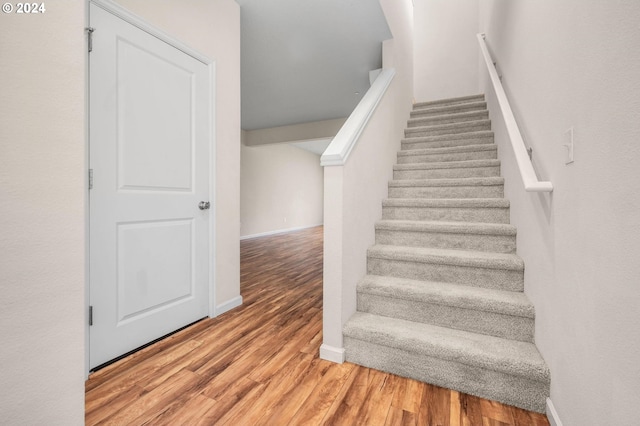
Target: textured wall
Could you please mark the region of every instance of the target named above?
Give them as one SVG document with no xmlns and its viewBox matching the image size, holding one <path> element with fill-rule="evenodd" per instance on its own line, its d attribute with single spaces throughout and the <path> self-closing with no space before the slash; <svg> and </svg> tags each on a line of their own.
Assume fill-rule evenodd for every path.
<svg viewBox="0 0 640 426">
<path fill-rule="evenodd" d="M 640 181 L 640 78 L 640 2 L 558 1 L 515 2 L 506 0 L 482 0 L 480 8 L 481 30 L 487 33 L 488 44 L 503 76 L 503 82 L 526 142 L 533 147 L 534 166 L 542 180 L 552 180 L 555 189 L 552 194 L 533 194 L 524 192 L 498 109 L 486 79 L 482 82 L 490 101 L 490 109 L 506 182 L 506 195 L 511 201 L 511 221 L 518 226 L 518 253 L 526 260 L 525 291 L 536 306 L 536 342 L 551 370 L 551 399 L 564 425 L 625 425 L 637 423 L 636 405 L 640 389 L 640 261 L 640 192 L 637 186 Z M 575 132 L 575 163 L 564 165 L 566 130 L 572 126 Z"/>
<path fill-rule="evenodd" d="M 45 14 L 35 15 L 0 14 L 0 290 L 0 423 L 10 425 L 80 425 L 84 418 L 84 303 L 85 133 L 84 129 L 85 95 L 85 47 L 83 29 L 85 25 L 85 3 L 79 0 L 46 3 Z"/>
</svg>

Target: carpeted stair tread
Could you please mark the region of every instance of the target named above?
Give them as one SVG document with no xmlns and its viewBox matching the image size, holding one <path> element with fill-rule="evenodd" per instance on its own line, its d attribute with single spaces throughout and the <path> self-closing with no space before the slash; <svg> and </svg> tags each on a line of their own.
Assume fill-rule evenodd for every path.
<svg viewBox="0 0 640 426">
<path fill-rule="evenodd" d="M 488 104 L 484 101 L 475 101 L 473 102 L 467 102 L 446 106 L 438 106 L 418 108 L 411 111 L 410 113 L 410 117 L 416 117 L 434 115 L 438 115 L 461 112 L 466 111 L 485 110 Z"/>
<path fill-rule="evenodd" d="M 489 118 L 488 111 L 484 110 L 477 111 L 469 111 L 422 117 L 410 118 L 407 122 L 407 127 L 411 128 L 416 127 L 436 125 L 447 124 L 460 123 L 472 121 L 485 120 Z"/>
<path fill-rule="evenodd" d="M 501 168 L 500 161 L 494 158 L 482 159 L 466 159 L 452 159 L 451 161 L 413 162 L 407 162 L 394 165 L 393 170 L 393 180 L 410 179 L 460 178 L 483 177 L 499 177 Z"/>
<path fill-rule="evenodd" d="M 453 233 L 462 233 L 480 235 L 496 235 L 515 236 L 517 231 L 515 226 L 508 224 L 499 224 L 471 222 L 428 221 L 396 220 L 381 220 L 375 223 L 375 230 L 421 231 L 426 232 Z"/>
<path fill-rule="evenodd" d="M 508 224 L 459 221 L 429 220 L 388 219 L 379 221 L 375 224 L 375 243 L 379 244 L 399 246 L 424 247 L 476 251 L 507 253 L 516 253 L 516 228 Z"/>
<path fill-rule="evenodd" d="M 488 118 L 487 119 L 479 120 L 457 123 L 412 127 L 405 128 L 405 137 L 408 138 L 413 137 L 410 135 L 420 134 L 420 136 L 430 136 L 457 133 L 465 133 L 484 130 L 490 130 L 491 126 L 491 122 Z"/>
<path fill-rule="evenodd" d="M 509 223 L 509 201 L 503 198 L 399 198 L 389 198 L 382 201 L 382 218 L 392 220 L 436 220 L 490 223 Z"/>
<path fill-rule="evenodd" d="M 356 312 L 343 327 L 343 336 L 431 357 L 443 359 L 466 365 L 480 367 L 484 369 L 529 379 L 548 384 L 550 377 L 549 371 L 537 348 L 531 343 L 506 339 L 421 323 L 360 312 Z"/>
<path fill-rule="evenodd" d="M 497 151 L 495 144 L 479 144 L 477 145 L 470 145 L 450 147 L 426 148 L 420 149 L 399 151 L 397 154 L 398 157 L 405 157 L 429 155 L 461 153 L 467 152 L 488 151 Z"/>
<path fill-rule="evenodd" d="M 489 138 L 493 139 L 494 134 L 493 131 L 487 130 L 481 131 L 475 131 L 463 133 L 457 133 L 440 135 L 430 136 L 422 136 L 420 137 L 404 138 L 400 140 L 403 145 L 407 144 L 424 143 L 447 141 L 459 141 L 471 139 L 484 138 Z"/>
<path fill-rule="evenodd" d="M 389 181 L 389 188 L 412 187 L 445 187 L 478 186 L 495 186 L 504 185 L 504 177 L 469 177 L 467 178 L 451 178 L 429 179 L 407 179 L 393 180 Z"/>
<path fill-rule="evenodd" d="M 370 275 L 366 275 L 359 283 L 357 289 L 358 293 L 366 293 L 393 298 L 426 302 L 457 307 L 467 309 L 479 310 L 533 319 L 535 315 L 534 307 L 524 293 L 474 287 L 442 282 L 414 280 L 394 277 Z"/>
<path fill-rule="evenodd" d="M 450 208 L 509 208 L 510 204 L 509 200 L 502 198 L 493 198 L 471 199 L 463 198 L 457 199 L 453 198 L 447 199 L 428 199 L 406 198 L 389 198 L 383 200 L 382 203 L 383 207 L 427 207 Z"/>
<path fill-rule="evenodd" d="M 406 261 L 404 262 L 426 263 L 500 270 L 520 271 L 524 271 L 524 264 L 521 258 L 514 254 L 459 250 L 424 247 L 412 247 L 383 245 L 377 244 L 370 247 L 367 253 L 369 258 Z"/>
<path fill-rule="evenodd" d="M 444 179 L 461 178 L 484 177 L 495 177 L 500 176 L 500 161 L 492 157 L 487 159 L 467 159 L 446 161 L 418 162 L 402 163 L 393 165 L 393 180 L 410 179 Z"/>
<path fill-rule="evenodd" d="M 414 110 L 439 106 L 444 106 L 453 105 L 472 102 L 484 101 L 484 94 L 478 94 L 476 95 L 464 96 L 460 97 L 421 102 L 414 103 L 413 108 Z"/>
<path fill-rule="evenodd" d="M 534 411 L 544 412 L 549 391 L 550 376 L 548 368 L 534 344 L 535 309 L 524 293 L 524 262 L 516 253 L 516 227 L 510 224 L 510 203 L 504 196 L 504 181 L 484 94 L 416 103 L 410 114 L 388 187 L 388 198 L 382 201 L 382 219 L 375 223 L 375 244 L 368 248 L 366 274 L 357 285 L 356 312 L 343 327 L 345 355 L 348 361 Z"/>
<path fill-rule="evenodd" d="M 392 167 L 394 171 L 425 170 L 443 169 L 470 168 L 491 167 L 496 167 L 500 166 L 500 160 L 494 159 L 481 159 L 479 160 L 449 161 L 442 162 L 410 163 L 396 164 Z"/>
</svg>

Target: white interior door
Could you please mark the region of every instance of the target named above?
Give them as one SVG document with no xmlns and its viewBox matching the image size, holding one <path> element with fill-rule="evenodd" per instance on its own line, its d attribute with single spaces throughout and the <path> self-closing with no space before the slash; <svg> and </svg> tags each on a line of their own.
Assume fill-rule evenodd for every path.
<svg viewBox="0 0 640 426">
<path fill-rule="evenodd" d="M 90 167 L 93 172 L 93 185 L 90 191 L 90 304 L 92 308 L 92 324 L 90 328 L 90 368 L 95 367 L 208 315 L 209 285 L 209 209 L 201 209 L 200 203 L 209 201 L 211 109 L 210 66 L 99 7 L 91 3 L 89 19 L 94 30 L 90 58 Z"/>
</svg>

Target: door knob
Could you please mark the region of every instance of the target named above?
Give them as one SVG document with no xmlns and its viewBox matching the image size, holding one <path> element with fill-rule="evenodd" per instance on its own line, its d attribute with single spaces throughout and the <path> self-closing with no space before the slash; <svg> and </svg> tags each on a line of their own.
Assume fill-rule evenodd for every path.
<svg viewBox="0 0 640 426">
<path fill-rule="evenodd" d="M 210 202 L 201 201 L 198 206 L 200 210 L 205 210 L 210 208 Z"/>
</svg>

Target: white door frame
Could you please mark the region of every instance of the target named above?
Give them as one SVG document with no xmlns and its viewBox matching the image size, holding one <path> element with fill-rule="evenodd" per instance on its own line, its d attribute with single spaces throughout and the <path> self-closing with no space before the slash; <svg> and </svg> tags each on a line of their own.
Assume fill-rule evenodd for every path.
<svg viewBox="0 0 640 426">
<path fill-rule="evenodd" d="M 216 317 L 215 269 L 216 249 L 215 233 L 216 215 L 216 182 L 215 177 L 216 153 L 215 124 L 216 110 L 215 97 L 216 83 L 215 74 L 215 61 L 202 54 L 162 31 L 110 0 L 88 0 L 86 11 L 86 22 L 90 23 L 89 4 L 97 6 L 192 57 L 207 66 L 211 91 L 209 95 L 210 112 L 208 133 L 210 157 L 209 178 L 209 199 L 212 205 L 209 211 L 209 262 L 208 266 L 209 286 L 208 317 Z M 90 287 L 90 273 L 89 269 L 90 257 L 89 246 L 89 226 L 90 222 L 88 178 L 87 179 L 86 193 L 85 238 L 85 313 L 86 317 L 85 326 L 85 368 L 86 378 L 89 374 L 89 334 L 90 330 L 88 318 Z M 89 129 L 89 104 L 90 100 L 89 81 L 89 55 L 86 62 L 86 74 L 85 89 L 87 93 L 85 111 L 86 129 L 85 164 L 87 164 L 86 176 L 88 177 L 89 154 L 90 150 Z"/>
</svg>

